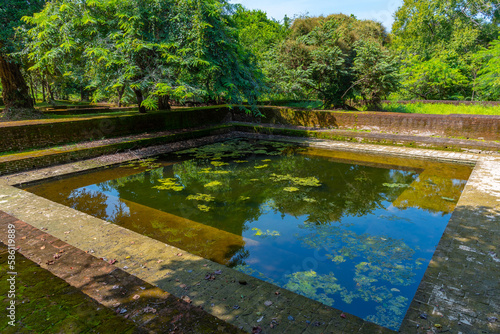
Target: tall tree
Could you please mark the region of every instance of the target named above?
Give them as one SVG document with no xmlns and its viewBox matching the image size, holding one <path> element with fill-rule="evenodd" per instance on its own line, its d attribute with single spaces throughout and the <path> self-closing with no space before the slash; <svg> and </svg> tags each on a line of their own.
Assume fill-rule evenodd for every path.
<svg viewBox="0 0 500 334">
<path fill-rule="evenodd" d="M 403 4 L 395 14 L 395 21 L 392 28 L 393 36 L 393 47 L 405 58 L 403 71 L 406 75 L 402 93 L 404 98 L 462 99 L 467 98 L 474 99 L 478 69 L 473 55 L 499 36 L 500 28 L 500 1 L 496 0 L 405 0 Z"/>
<path fill-rule="evenodd" d="M 63 55 L 74 66 L 81 58 L 86 65 L 85 72 L 90 82 L 89 87 L 96 91 L 95 97 L 121 91 L 128 86 L 134 93 L 140 110 L 165 108 L 170 98 L 181 101 L 190 98 L 238 103 L 245 99 L 253 101 L 258 94 L 260 82 L 259 72 L 247 53 L 240 47 L 231 17 L 231 7 L 223 0 L 89 0 L 85 2 L 69 0 L 58 0 L 49 3 L 43 11 L 26 20 L 34 26 L 30 31 L 34 46 L 32 54 L 35 61 L 39 45 L 50 45 L 36 63 L 52 55 Z M 49 32 L 55 29 L 66 33 L 54 36 Z"/>
<path fill-rule="evenodd" d="M 0 77 L 2 84 L 2 97 L 7 111 L 15 112 L 18 108 L 32 109 L 34 105 L 25 80 L 21 72 L 20 63 L 11 53 L 20 49 L 16 42 L 15 33 L 15 29 L 21 25 L 20 19 L 26 15 L 31 15 L 42 8 L 45 0 L 2 0 L 0 7 L 0 21 L 2 28 L 0 31 Z"/>
<path fill-rule="evenodd" d="M 272 76 L 280 87 L 285 95 L 296 97 L 317 97 L 323 101 L 324 107 L 339 106 L 344 106 L 347 99 L 355 96 L 352 87 L 356 77 L 353 68 L 356 53 L 354 46 L 357 41 L 371 41 L 381 46 L 386 42 L 387 35 L 381 24 L 373 21 L 365 20 L 358 20 L 353 16 L 338 14 L 325 17 L 308 17 L 297 19 L 292 24 L 289 38 L 275 47 L 273 63 L 274 67 L 270 72 Z"/>
</svg>

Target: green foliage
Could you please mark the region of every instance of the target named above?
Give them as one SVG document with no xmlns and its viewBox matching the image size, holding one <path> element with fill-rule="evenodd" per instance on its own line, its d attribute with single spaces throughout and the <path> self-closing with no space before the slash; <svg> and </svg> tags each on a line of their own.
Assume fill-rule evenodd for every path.
<svg viewBox="0 0 500 334">
<path fill-rule="evenodd" d="M 18 33 L 16 37 L 16 29 L 23 29 L 21 19 L 23 16 L 30 15 L 37 12 L 42 9 L 45 2 L 45 0 L 2 0 L 0 7 L 0 20 L 2 28 L 0 31 L 0 54 L 5 54 L 20 50 L 20 45 L 21 39 Z"/>
<path fill-rule="evenodd" d="M 468 83 L 467 78 L 463 75 L 461 70 L 457 68 L 452 68 L 445 60 L 437 58 L 432 58 L 426 61 L 419 57 L 415 56 L 406 60 L 402 72 L 405 77 L 402 83 L 403 87 L 402 95 L 410 98 L 415 96 L 421 98 L 434 100 L 447 99 L 458 93 L 462 92 Z"/>
<path fill-rule="evenodd" d="M 356 58 L 354 60 L 354 64 L 353 68 L 356 80 L 353 85 L 364 101 L 371 108 L 379 109 L 382 98 L 397 90 L 400 84 L 399 63 L 396 57 L 378 43 L 371 41 L 358 41 L 355 45 Z"/>
<path fill-rule="evenodd" d="M 479 72 L 478 82 L 480 90 L 480 97 L 486 100 L 500 100 L 500 39 L 493 41 L 490 46 L 479 51 L 475 56 L 482 64 L 481 68 Z"/>
<path fill-rule="evenodd" d="M 339 14 L 326 17 L 308 17 L 296 19 L 291 28 L 291 33 L 288 39 L 276 46 L 272 56 L 273 60 L 268 71 L 275 79 L 282 92 L 285 96 L 298 97 L 315 96 L 323 101 L 325 107 L 344 105 L 345 100 L 354 96 L 354 92 L 351 87 L 355 81 L 355 74 L 353 66 L 356 53 L 353 47 L 357 41 L 368 41 L 382 45 L 386 39 L 386 35 L 382 26 L 372 21 L 361 21 L 351 16 Z M 358 66 L 358 71 L 363 67 Z"/>
<path fill-rule="evenodd" d="M 405 60 L 402 73 L 407 77 L 402 83 L 403 89 L 401 96 L 405 98 L 446 99 L 474 99 L 477 92 L 484 98 L 490 98 L 489 92 L 481 93 L 486 88 L 483 81 L 476 82 L 478 73 L 484 69 L 476 54 L 499 36 L 500 3 L 495 0 L 486 1 L 482 0 L 423 0 L 405 0 L 403 5 L 398 10 L 395 15 L 395 20 L 392 30 L 394 35 L 392 45 Z"/>
<path fill-rule="evenodd" d="M 209 100 L 223 100 L 233 103 L 240 103 L 244 98 L 252 103 L 259 94 L 261 82 L 259 73 L 249 54 L 241 48 L 232 20 L 230 6 L 226 3 L 215 0 L 181 1 L 157 0 L 116 0 L 77 2 L 69 0 L 49 2 L 43 12 L 25 20 L 34 26 L 30 31 L 32 42 L 32 58 L 36 66 L 44 66 L 41 59 L 57 55 L 66 59 L 74 67 L 79 67 L 82 61 L 87 64 L 83 71 L 90 81 L 88 87 L 95 90 L 94 98 L 108 95 L 113 91 L 127 86 L 135 93 L 140 106 L 150 109 L 158 109 L 162 100 L 171 98 L 181 101 L 194 98 Z M 41 56 L 36 48 L 44 44 Z M 75 56 L 83 53 L 83 59 Z"/>
</svg>

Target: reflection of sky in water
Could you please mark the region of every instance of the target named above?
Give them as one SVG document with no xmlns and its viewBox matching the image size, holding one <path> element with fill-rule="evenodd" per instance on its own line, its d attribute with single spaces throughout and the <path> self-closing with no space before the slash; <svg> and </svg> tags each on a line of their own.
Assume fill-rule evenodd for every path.
<svg viewBox="0 0 500 334">
<path fill-rule="evenodd" d="M 121 206 L 123 208 L 122 212 L 125 214 L 130 214 L 130 210 L 126 204 L 119 198 L 120 194 L 119 194 L 118 190 L 108 187 L 106 191 L 102 191 L 102 187 L 99 185 L 89 185 L 91 186 L 82 187 L 75 190 L 77 192 L 84 191 L 94 193 L 105 193 L 105 204 L 106 206 L 105 211 L 107 216 L 107 220 L 113 221 L 114 218 L 117 212 L 117 208 Z"/>
<path fill-rule="evenodd" d="M 261 206 L 263 213 L 257 221 L 247 222 L 243 235 L 247 242 L 245 249 L 249 254 L 244 261 L 254 271 L 252 275 L 285 287 L 292 272 L 314 271 L 319 275 L 325 275 L 333 272 L 340 285 L 349 289 L 357 289 L 352 279 L 354 266 L 358 263 L 366 260 L 361 253 L 343 263 L 336 265 L 324 255 L 329 253 L 318 244 L 318 248 L 310 248 L 299 240 L 314 233 L 314 224 L 306 223 L 307 216 L 294 217 L 290 215 L 272 212 L 273 201 L 271 200 Z M 402 242 L 415 252 L 411 258 L 397 263 L 414 264 L 415 260 L 423 258 L 421 268 L 412 270 L 412 284 L 394 286 L 378 277 L 374 285 L 387 287 L 385 291 L 389 291 L 394 294 L 393 299 L 400 293 L 406 296 L 399 315 L 389 314 L 396 323 L 400 323 L 404 316 L 407 307 L 410 303 L 449 219 L 450 214 L 443 216 L 439 213 L 431 213 L 415 208 L 399 209 L 394 207 L 388 202 L 383 202 L 384 208 L 374 210 L 371 214 L 358 217 L 344 217 L 341 223 L 330 223 L 335 229 L 353 232 L 352 236 L 367 235 L 379 240 L 382 244 L 391 238 Z M 372 313 L 373 302 L 360 304 L 358 298 L 352 303 L 344 303 L 338 294 L 332 306 L 365 318 Z M 272 236 L 272 232 L 278 232 L 280 236 Z M 339 249 L 348 245 L 343 244 L 338 246 Z M 342 276 L 344 270 L 347 275 Z M 306 226 L 310 228 L 300 228 Z"/>
</svg>

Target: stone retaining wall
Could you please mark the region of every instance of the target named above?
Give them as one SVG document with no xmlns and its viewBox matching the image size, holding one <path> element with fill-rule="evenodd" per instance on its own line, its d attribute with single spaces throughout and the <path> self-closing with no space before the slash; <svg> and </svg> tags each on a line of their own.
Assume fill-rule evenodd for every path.
<svg viewBox="0 0 500 334">
<path fill-rule="evenodd" d="M 236 111 L 233 116 L 234 121 L 250 122 L 255 121 L 268 124 L 276 124 L 322 128 L 367 130 L 410 135 L 437 136 L 450 136 L 464 138 L 491 140 L 500 140 L 500 116 L 480 115 L 443 115 L 411 114 L 384 112 L 348 112 L 326 111 L 307 111 L 289 108 L 271 107 L 259 107 L 263 117 L 255 118 Z"/>
<path fill-rule="evenodd" d="M 6 175 L 21 171 L 29 170 L 75 161 L 121 152 L 127 150 L 156 145 L 164 144 L 209 136 L 228 133 L 232 130 L 232 126 L 221 126 L 217 127 L 173 134 L 165 136 L 123 142 L 102 146 L 95 147 L 89 149 L 83 148 L 65 151 L 55 154 L 46 154 L 42 155 L 32 154 L 27 154 L 25 158 L 14 158 L 0 163 L 0 175 Z"/>
<path fill-rule="evenodd" d="M 59 122 L 28 125 L 9 125 L 0 127 L 0 151 L 17 151 L 29 149 L 46 147 L 68 143 L 130 135 L 130 134 L 161 131 L 197 127 L 212 124 L 219 124 L 229 121 L 231 116 L 226 106 L 205 108 L 187 109 L 176 111 L 120 116 L 115 116 L 80 119 L 75 119 Z"/>
</svg>

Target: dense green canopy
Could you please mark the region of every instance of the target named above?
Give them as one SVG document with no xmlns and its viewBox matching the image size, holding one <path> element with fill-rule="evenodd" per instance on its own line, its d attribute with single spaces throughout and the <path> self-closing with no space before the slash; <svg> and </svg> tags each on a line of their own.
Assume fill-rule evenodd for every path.
<svg viewBox="0 0 500 334">
<path fill-rule="evenodd" d="M 0 31 L 0 57 L 4 103 L 13 106 L 29 106 L 32 100 L 20 70 L 29 75 L 29 83 L 34 97 L 40 94 L 43 99 L 65 98 L 78 93 L 83 100 L 90 96 L 94 101 L 137 103 L 142 111 L 169 108 L 169 102 L 207 104 L 248 102 L 251 106 L 259 99 L 320 99 L 325 107 L 355 107 L 378 108 L 383 98 L 416 99 L 494 100 L 499 98 L 500 4 L 499 0 L 406 0 L 396 12 L 392 32 L 388 34 L 380 23 L 343 14 L 315 17 L 304 16 L 278 21 L 270 18 L 261 10 L 246 10 L 243 6 L 230 4 L 225 0 L 48 0 L 5 0 L 0 7 L 0 21 L 5 28 Z"/>
</svg>

